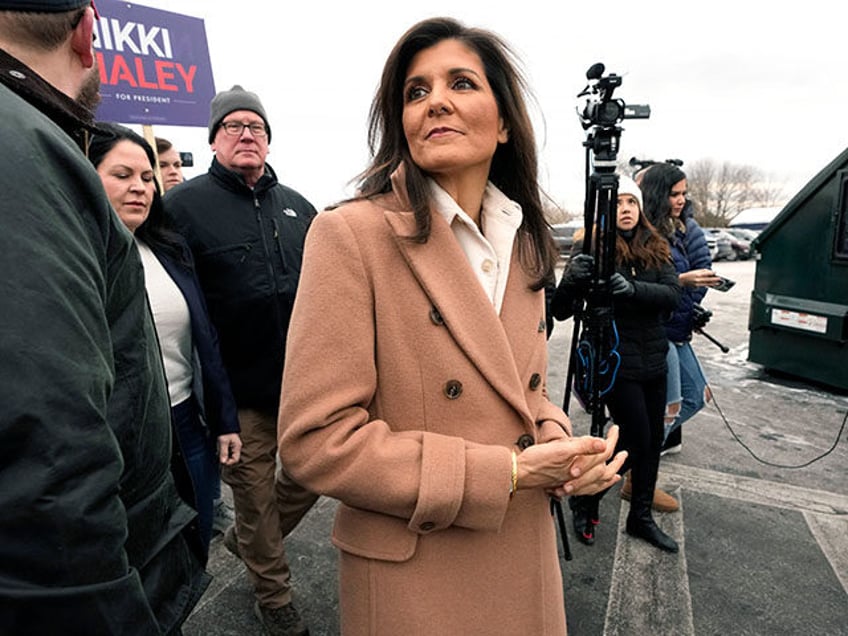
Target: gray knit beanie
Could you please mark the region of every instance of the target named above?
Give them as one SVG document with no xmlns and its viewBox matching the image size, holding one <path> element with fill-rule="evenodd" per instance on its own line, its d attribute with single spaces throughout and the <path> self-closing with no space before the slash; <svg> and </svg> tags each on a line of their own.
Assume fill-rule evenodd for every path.
<svg viewBox="0 0 848 636">
<path fill-rule="evenodd" d="M 241 85 L 235 85 L 228 91 L 219 92 L 212 100 L 210 106 L 209 131 L 209 144 L 213 143 L 217 130 L 225 116 L 232 112 L 240 110 L 246 110 L 254 112 L 262 118 L 265 124 L 269 143 L 271 139 L 271 129 L 264 109 L 259 98 L 255 93 L 244 90 Z"/>
</svg>

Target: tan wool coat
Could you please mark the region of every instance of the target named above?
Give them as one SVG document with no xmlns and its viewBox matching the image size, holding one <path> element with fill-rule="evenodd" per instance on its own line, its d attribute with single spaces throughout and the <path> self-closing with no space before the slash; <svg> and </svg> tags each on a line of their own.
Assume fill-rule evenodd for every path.
<svg viewBox="0 0 848 636">
<path fill-rule="evenodd" d="M 281 459 L 292 476 L 310 490 L 341 500 L 331 538 L 340 551 L 340 596 L 342 633 L 348 636 L 480 635 L 561 636 L 566 631 L 557 539 L 547 497 L 542 491 L 521 490 L 510 500 L 511 451 L 528 442 L 549 441 L 571 433 L 566 415 L 546 399 L 545 383 L 547 357 L 543 291 L 533 292 L 514 252 L 501 313 L 498 317 L 442 215 L 432 214 L 432 234 L 425 244 L 409 241 L 416 227 L 403 197 L 389 194 L 373 202 L 358 202 L 318 214 L 307 236 L 301 279 L 289 331 L 279 424 Z"/>
</svg>

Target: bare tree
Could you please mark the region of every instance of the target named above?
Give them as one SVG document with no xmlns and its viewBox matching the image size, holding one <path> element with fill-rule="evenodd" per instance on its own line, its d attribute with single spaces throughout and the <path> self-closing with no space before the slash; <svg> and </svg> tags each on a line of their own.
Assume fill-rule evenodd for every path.
<svg viewBox="0 0 848 636">
<path fill-rule="evenodd" d="M 758 184 L 753 193 L 753 203 L 759 207 L 777 207 L 783 205 L 786 201 L 785 185 L 775 183 L 766 178 Z"/>
<path fill-rule="evenodd" d="M 704 216 L 706 221 L 710 221 L 710 225 L 726 226 L 730 219 L 740 210 L 748 207 L 752 189 L 757 177 L 755 168 L 724 162 L 718 167 L 714 188 L 712 206 Z"/>
<path fill-rule="evenodd" d="M 701 159 L 686 168 L 689 195 L 695 207 L 696 218 L 703 226 L 726 226 L 741 210 L 758 205 L 762 206 L 775 205 L 777 201 L 783 198 L 783 189 L 770 183 L 761 170 L 752 166 L 735 164 L 728 162 L 718 163 L 710 159 Z"/>
<path fill-rule="evenodd" d="M 716 177 L 716 166 L 712 161 L 703 159 L 686 166 L 688 197 L 692 202 L 696 218 L 702 220 L 711 208 L 711 197 Z"/>
</svg>

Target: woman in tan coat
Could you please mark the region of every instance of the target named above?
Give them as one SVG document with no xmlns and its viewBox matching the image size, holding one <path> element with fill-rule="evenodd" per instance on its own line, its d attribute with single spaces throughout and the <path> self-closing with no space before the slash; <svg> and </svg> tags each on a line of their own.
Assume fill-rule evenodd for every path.
<svg viewBox="0 0 848 636">
<path fill-rule="evenodd" d="M 552 278 L 556 254 L 541 208 L 533 133 L 523 100 L 524 85 L 505 44 L 493 34 L 438 17 L 414 25 L 389 55 L 371 112 L 370 145 L 375 154 L 370 168 L 361 176 L 359 197 L 317 216 L 307 237 L 301 281 L 290 326 L 279 422 L 281 459 L 292 476 L 309 489 L 341 500 L 332 537 L 340 552 L 341 623 L 343 635 L 563 635 L 566 630 L 555 530 L 548 497 L 594 493 L 614 484 L 625 454 L 611 459 L 619 432 L 612 426 L 608 438 L 572 437 L 567 416 L 547 400 L 545 382 L 547 360 L 543 285 Z"/>
</svg>

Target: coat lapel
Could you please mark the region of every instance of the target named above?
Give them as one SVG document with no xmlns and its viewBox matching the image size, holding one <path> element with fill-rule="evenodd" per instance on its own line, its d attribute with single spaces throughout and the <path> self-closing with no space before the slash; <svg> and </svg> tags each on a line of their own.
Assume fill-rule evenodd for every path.
<svg viewBox="0 0 848 636">
<path fill-rule="evenodd" d="M 441 315 L 447 327 L 459 346 L 493 387 L 531 424 L 532 419 L 527 406 L 511 339 L 522 341 L 522 336 L 508 334 L 503 323 L 479 283 L 445 219 L 439 214 L 431 215 L 431 235 L 426 243 L 417 243 L 408 239 L 415 231 L 414 216 L 409 212 L 387 212 L 385 217 L 395 236 L 397 246 L 424 292 Z M 516 269 L 520 269 L 514 258 L 504 305 L 509 308 L 509 328 L 523 329 L 516 315 L 527 310 L 525 305 L 519 312 L 519 305 L 523 305 L 523 295 L 516 300 L 508 297 L 521 291 L 516 289 L 525 280 Z M 512 282 L 515 277 L 521 282 Z"/>
</svg>

